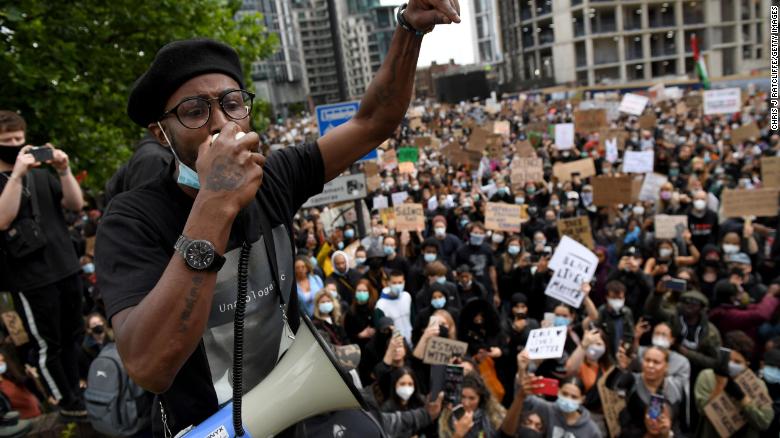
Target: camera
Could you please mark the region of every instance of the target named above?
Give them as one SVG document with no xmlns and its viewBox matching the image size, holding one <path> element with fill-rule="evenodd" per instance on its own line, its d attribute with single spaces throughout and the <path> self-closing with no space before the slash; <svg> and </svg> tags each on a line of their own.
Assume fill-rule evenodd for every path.
<svg viewBox="0 0 780 438">
<path fill-rule="evenodd" d="M 30 149 L 27 153 L 33 155 L 33 156 L 37 162 L 45 162 L 53 159 L 53 149 L 46 146 L 38 146 Z"/>
</svg>

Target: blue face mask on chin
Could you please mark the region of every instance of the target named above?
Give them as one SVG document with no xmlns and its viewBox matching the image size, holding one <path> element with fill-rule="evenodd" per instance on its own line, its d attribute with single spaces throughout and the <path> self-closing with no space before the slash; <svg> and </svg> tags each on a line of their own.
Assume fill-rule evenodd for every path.
<svg viewBox="0 0 780 438">
<path fill-rule="evenodd" d="M 177 182 L 182 185 L 190 187 L 197 190 L 201 188 L 197 172 L 192 169 L 181 161 L 175 151 L 167 135 L 158 121 L 157 124 L 166 140 L 179 166 Z"/>
<path fill-rule="evenodd" d="M 772 366 L 767 366 L 765 365 L 763 369 L 763 377 L 766 382 L 772 384 L 780 384 L 780 368 Z"/>
</svg>

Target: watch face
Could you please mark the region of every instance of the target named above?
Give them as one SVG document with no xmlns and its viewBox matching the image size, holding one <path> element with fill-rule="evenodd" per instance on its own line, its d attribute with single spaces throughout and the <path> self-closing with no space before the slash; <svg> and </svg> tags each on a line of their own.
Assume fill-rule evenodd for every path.
<svg viewBox="0 0 780 438">
<path fill-rule="evenodd" d="M 185 259 L 188 265 L 194 269 L 201 270 L 208 268 L 214 262 L 214 248 L 209 242 L 201 240 L 196 240 L 191 242 L 186 248 L 184 252 Z"/>
</svg>

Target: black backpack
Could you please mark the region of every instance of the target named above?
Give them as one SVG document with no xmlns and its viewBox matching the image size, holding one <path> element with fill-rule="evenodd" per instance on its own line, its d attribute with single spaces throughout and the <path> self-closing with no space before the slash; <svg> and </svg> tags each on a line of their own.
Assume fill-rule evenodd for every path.
<svg viewBox="0 0 780 438">
<path fill-rule="evenodd" d="M 146 391 L 132 381 L 126 373 L 115 344 L 108 343 L 90 365 L 85 394 L 86 406 L 89 420 L 95 430 L 101 433 L 113 436 L 130 436 L 148 427 L 151 423 L 151 419 L 153 400 L 153 394 Z"/>
</svg>

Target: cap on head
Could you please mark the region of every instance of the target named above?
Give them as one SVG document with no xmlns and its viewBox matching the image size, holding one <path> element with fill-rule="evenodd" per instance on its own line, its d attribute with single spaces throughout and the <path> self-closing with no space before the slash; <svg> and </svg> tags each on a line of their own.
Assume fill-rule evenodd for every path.
<svg viewBox="0 0 780 438">
<path fill-rule="evenodd" d="M 680 297 L 681 300 L 687 300 L 689 299 L 698 301 L 705 307 L 709 306 L 709 301 L 705 295 L 698 291 L 692 290 L 694 291 L 688 291 L 682 294 Z"/>
<path fill-rule="evenodd" d="M 127 111 L 130 118 L 136 123 L 144 127 L 158 120 L 164 113 L 167 100 L 185 82 L 197 76 L 212 73 L 221 73 L 233 78 L 242 89 L 244 82 L 241 65 L 236 51 L 228 45 L 209 39 L 200 38 L 171 42 L 160 49 L 146 72 L 135 82 L 129 96 Z"/>
</svg>

